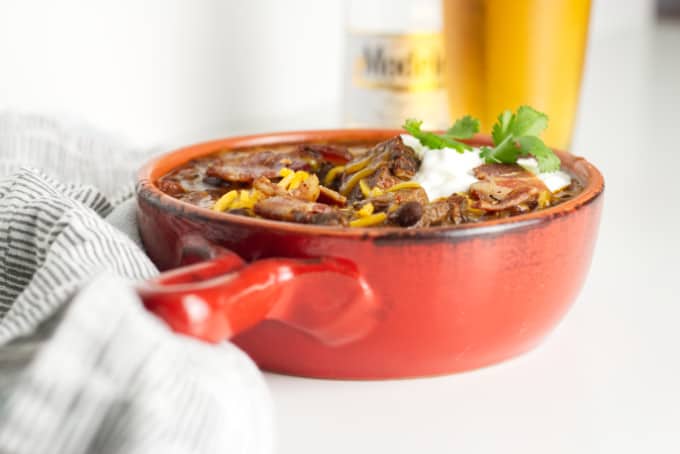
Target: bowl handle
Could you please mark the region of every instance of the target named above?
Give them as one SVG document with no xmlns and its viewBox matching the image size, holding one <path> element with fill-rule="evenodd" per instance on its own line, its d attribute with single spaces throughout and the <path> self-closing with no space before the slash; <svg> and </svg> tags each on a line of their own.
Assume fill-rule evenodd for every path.
<svg viewBox="0 0 680 454">
<path fill-rule="evenodd" d="M 371 330 L 379 318 L 378 306 L 373 292 L 353 262 L 346 259 L 329 257 L 308 259 L 272 258 L 247 263 L 232 251 L 212 244 L 196 235 L 183 238 L 181 263 L 187 265 L 161 274 L 156 278 L 138 285 L 137 290 L 146 308 L 164 320 L 174 331 L 212 342 L 218 342 L 232 337 L 266 319 L 278 320 L 308 334 L 329 345 L 342 345 L 361 338 Z"/>
</svg>

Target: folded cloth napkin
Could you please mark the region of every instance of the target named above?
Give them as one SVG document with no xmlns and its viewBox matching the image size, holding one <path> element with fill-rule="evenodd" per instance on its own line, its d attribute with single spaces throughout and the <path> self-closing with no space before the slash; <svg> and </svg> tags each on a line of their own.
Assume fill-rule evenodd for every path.
<svg viewBox="0 0 680 454">
<path fill-rule="evenodd" d="M 134 221 L 134 203 L 129 183 L 135 169 L 147 156 L 101 136 L 45 117 L 0 113 L 0 453 L 88 453 L 211 453 L 218 452 L 267 453 L 273 450 L 271 401 L 260 373 L 247 356 L 231 344 L 211 345 L 169 332 L 167 327 L 144 309 L 132 286 L 133 281 L 153 277 L 158 271 L 141 249 Z"/>
</svg>

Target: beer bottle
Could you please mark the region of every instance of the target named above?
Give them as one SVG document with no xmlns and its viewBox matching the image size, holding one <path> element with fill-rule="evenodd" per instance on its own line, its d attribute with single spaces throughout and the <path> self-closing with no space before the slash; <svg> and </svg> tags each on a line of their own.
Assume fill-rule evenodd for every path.
<svg viewBox="0 0 680 454">
<path fill-rule="evenodd" d="M 344 123 L 351 127 L 399 127 L 405 118 L 414 117 L 424 120 L 426 128 L 443 128 L 449 124 L 444 72 L 444 53 L 442 35 L 441 0 L 351 0 L 347 2 L 346 33 L 346 52 L 343 105 Z"/>
</svg>

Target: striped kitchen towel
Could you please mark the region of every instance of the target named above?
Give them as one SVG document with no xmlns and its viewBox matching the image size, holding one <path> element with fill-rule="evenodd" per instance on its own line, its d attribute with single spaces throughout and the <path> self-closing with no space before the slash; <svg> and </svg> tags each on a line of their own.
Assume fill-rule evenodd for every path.
<svg viewBox="0 0 680 454">
<path fill-rule="evenodd" d="M 145 156 L 99 136 L 38 116 L 0 114 L 0 453 L 149 453 L 208 453 L 219 452 L 264 453 L 273 451 L 271 404 L 262 376 L 248 357 L 231 344 L 210 345 L 171 333 L 162 323 L 143 309 L 130 282 L 151 277 L 158 272 L 140 248 L 134 223 L 134 202 L 128 189 L 120 191 Z"/>
</svg>

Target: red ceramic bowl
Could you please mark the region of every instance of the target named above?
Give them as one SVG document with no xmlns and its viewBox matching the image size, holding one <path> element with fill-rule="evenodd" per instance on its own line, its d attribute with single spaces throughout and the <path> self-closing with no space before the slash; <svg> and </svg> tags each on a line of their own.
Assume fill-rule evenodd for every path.
<svg viewBox="0 0 680 454">
<path fill-rule="evenodd" d="M 218 332 L 231 338 L 265 370 L 312 377 L 372 379 L 438 375 L 477 368 L 510 358 L 536 346 L 557 324 L 577 296 L 589 268 L 599 223 L 604 183 L 599 171 L 584 159 L 557 151 L 563 165 L 585 185 L 584 191 L 574 199 L 542 211 L 476 224 L 415 230 L 395 228 L 356 229 L 301 225 L 213 212 L 176 200 L 162 193 L 154 184 L 160 176 L 189 160 L 220 150 L 298 143 L 376 143 L 401 133 L 397 130 L 338 130 L 267 134 L 225 139 L 184 148 L 156 158 L 141 169 L 138 181 L 138 214 L 140 231 L 149 256 L 162 269 L 176 268 L 192 248 L 199 250 L 203 257 L 215 256 L 215 245 L 233 251 L 251 266 L 230 254 L 220 256 L 228 263 L 223 270 L 215 261 L 181 278 L 164 277 L 165 281 L 188 282 L 235 271 L 196 288 L 188 284 L 177 298 L 177 289 L 156 293 L 147 306 L 169 322 L 173 329 L 217 341 L 205 333 Z M 205 315 L 211 309 L 226 309 L 216 321 Z M 481 145 L 490 143 L 487 137 L 477 137 L 471 143 Z M 203 297 L 208 305 L 194 304 Z"/>
</svg>

